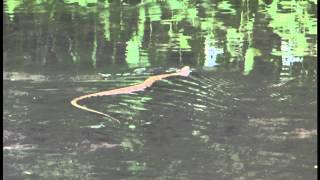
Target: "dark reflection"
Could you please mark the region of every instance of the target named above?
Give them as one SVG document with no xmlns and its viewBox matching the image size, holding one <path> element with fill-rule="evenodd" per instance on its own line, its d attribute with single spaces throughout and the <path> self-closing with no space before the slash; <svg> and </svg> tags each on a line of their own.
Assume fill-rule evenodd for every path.
<svg viewBox="0 0 320 180">
<path fill-rule="evenodd" d="M 234 1 L 226 0 L 213 1 L 205 0 L 190 1 L 182 0 L 107 1 L 101 0 L 22 1 L 6 0 L 4 4 L 3 22 L 4 106 L 4 178 L 43 179 L 53 178 L 64 179 L 205 179 L 213 177 L 217 179 L 294 179 L 298 177 L 305 179 L 316 179 L 316 125 L 317 35 L 316 30 L 317 2 L 313 0 L 249 0 Z M 189 77 L 173 77 L 155 83 L 151 88 L 139 93 L 88 99 L 82 103 L 122 120 L 120 125 L 114 124 L 108 119 L 73 108 L 69 100 L 81 95 L 128 86 L 142 82 L 152 75 L 173 72 L 185 65 L 191 66 L 193 71 Z"/>
</svg>

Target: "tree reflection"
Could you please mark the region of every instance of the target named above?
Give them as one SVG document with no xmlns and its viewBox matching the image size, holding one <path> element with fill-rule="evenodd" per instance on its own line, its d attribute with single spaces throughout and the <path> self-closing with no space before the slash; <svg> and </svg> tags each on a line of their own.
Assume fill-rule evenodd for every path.
<svg viewBox="0 0 320 180">
<path fill-rule="evenodd" d="M 12 49 L 5 48 L 6 58 L 13 59 L 25 57 L 27 61 L 38 59 L 35 63 L 47 64 L 54 61 L 64 64 L 80 64 L 84 67 L 93 69 L 113 66 L 112 64 L 129 68 L 155 66 L 169 62 L 176 64 L 186 63 L 204 67 L 226 67 L 242 71 L 245 75 L 250 73 L 254 67 L 256 56 L 262 56 L 264 61 L 271 63 L 282 60 L 282 68 L 284 72 L 287 66 L 291 68 L 293 62 L 304 62 L 304 56 L 316 57 L 316 9 L 316 2 L 310 1 L 252 1 L 244 0 L 237 3 L 230 1 L 220 1 L 214 4 L 205 1 L 201 3 L 183 0 L 156 1 L 152 0 L 140 1 L 106 1 L 88 0 L 42 1 L 21 2 L 12 0 L 7 0 L 5 4 L 5 14 L 9 16 L 4 32 L 5 42 L 11 43 L 15 42 L 16 46 Z M 268 37 L 272 33 L 278 35 L 280 39 L 277 44 L 271 44 L 270 49 L 260 51 L 260 36 Z M 20 20 L 25 13 L 37 14 L 42 12 L 48 16 L 34 16 L 28 17 L 28 21 L 33 21 L 36 29 L 20 28 L 23 24 Z M 14 31 L 29 35 L 24 37 L 16 35 L 7 38 L 12 32 L 14 26 L 19 27 Z M 272 28 L 265 32 L 254 32 L 266 23 Z M 32 40 L 37 43 L 33 46 L 26 46 L 25 42 Z M 26 65 L 31 64 L 17 59 L 16 63 Z M 314 72 L 314 68 L 309 66 L 307 72 Z M 268 20 L 261 19 L 262 16 L 269 16 Z M 231 24 L 225 21 L 232 18 Z M 276 57 L 271 58 L 270 53 Z M 11 65 L 12 60 L 7 63 Z"/>
</svg>

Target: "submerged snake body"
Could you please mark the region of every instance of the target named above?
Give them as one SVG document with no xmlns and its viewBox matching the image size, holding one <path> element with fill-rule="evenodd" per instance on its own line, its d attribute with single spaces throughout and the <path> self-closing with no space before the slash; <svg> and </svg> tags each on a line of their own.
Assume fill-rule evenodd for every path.
<svg viewBox="0 0 320 180">
<path fill-rule="evenodd" d="M 78 101 L 88 98 L 102 96 L 107 96 L 121 94 L 128 94 L 139 91 L 142 91 L 149 87 L 155 82 L 162 79 L 172 76 L 187 76 L 191 73 L 190 67 L 186 66 L 174 73 L 164 74 L 152 76 L 147 79 L 142 83 L 126 87 L 110 90 L 94 93 L 81 96 L 74 99 L 71 102 L 72 105 L 80 109 L 108 117 L 117 122 L 119 123 L 121 122 L 117 119 L 109 115 L 104 113 L 78 104 Z"/>
</svg>

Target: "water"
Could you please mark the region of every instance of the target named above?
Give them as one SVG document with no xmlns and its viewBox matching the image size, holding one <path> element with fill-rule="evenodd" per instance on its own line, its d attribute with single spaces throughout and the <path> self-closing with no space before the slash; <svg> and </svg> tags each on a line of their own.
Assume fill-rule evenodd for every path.
<svg viewBox="0 0 320 180">
<path fill-rule="evenodd" d="M 4 179 L 187 179 L 316 179 L 317 135 L 317 95 L 316 35 L 317 2 L 312 0 L 306 1 L 250 1 L 151 1 L 122 1 L 45 1 L 27 2 L 7 0 L 4 4 L 4 53 L 3 84 L 4 106 L 3 123 L 4 127 L 3 150 Z M 121 119 L 121 124 L 114 123 L 109 119 L 71 107 L 70 101 L 77 96 L 141 83 L 150 76 L 174 71 L 186 65 L 191 66 L 193 71 L 189 77 L 172 77 L 157 82 L 150 88 L 142 92 L 82 100 L 82 104 Z"/>
</svg>

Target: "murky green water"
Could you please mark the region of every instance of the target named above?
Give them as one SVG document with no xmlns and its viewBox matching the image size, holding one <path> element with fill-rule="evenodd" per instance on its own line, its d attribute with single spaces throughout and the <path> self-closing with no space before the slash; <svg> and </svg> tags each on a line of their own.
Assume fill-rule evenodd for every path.
<svg viewBox="0 0 320 180">
<path fill-rule="evenodd" d="M 4 5 L 4 55 L 3 89 L 4 99 L 4 128 L 3 151 L 4 179 L 182 179 L 186 180 L 205 179 L 316 179 L 317 175 L 317 115 L 316 111 L 317 69 L 317 35 L 316 30 L 317 0 L 241 0 L 237 1 L 181 0 L 110 1 L 96 0 L 29 1 L 5 0 Z M 80 101 L 85 105 L 111 115 L 121 120 L 120 126 L 109 119 L 71 107 L 70 101 L 77 96 L 143 82 L 149 76 L 173 71 L 186 65 L 191 66 L 193 71 L 189 77 L 173 77 L 157 82 L 149 89 L 139 93 L 96 98 Z"/>
</svg>

